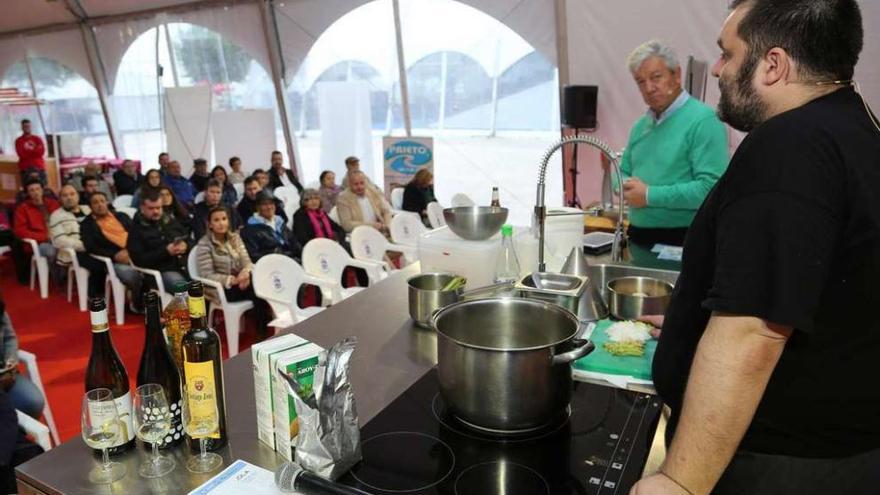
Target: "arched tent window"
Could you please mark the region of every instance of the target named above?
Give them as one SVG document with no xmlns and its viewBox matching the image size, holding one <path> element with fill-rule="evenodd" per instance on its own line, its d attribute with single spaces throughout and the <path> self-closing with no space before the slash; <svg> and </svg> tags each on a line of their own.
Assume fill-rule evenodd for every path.
<svg viewBox="0 0 880 495">
<path fill-rule="evenodd" d="M 318 87 L 320 83 L 329 82 L 366 81 L 370 88 L 371 120 L 372 130 L 386 130 L 387 121 L 386 117 L 388 106 L 388 88 L 384 88 L 381 76 L 377 70 L 366 62 L 354 60 L 348 60 L 339 62 L 327 68 L 315 81 L 305 94 L 293 92 L 295 100 L 291 102 L 294 118 L 298 119 L 295 127 L 302 132 L 319 129 L 320 125 L 318 114 Z M 301 106 L 305 103 L 305 109 Z"/>
<path fill-rule="evenodd" d="M 275 123 L 275 149 L 285 149 L 272 81 L 265 68 L 249 53 L 217 32 L 195 24 L 178 22 L 173 22 L 147 29 L 130 45 L 120 63 L 113 90 L 113 99 L 116 117 L 127 155 L 139 158 L 150 168 L 155 168 L 156 155 L 165 148 L 162 117 L 163 108 L 158 95 L 165 87 L 210 86 L 212 93 L 212 111 L 256 109 L 273 109 Z M 225 163 L 227 156 L 215 156 L 215 162 Z M 157 65 L 162 67 L 162 75 L 158 76 Z M 263 164 L 248 164 L 251 169 Z M 271 150 L 265 150 L 266 161 Z"/>
<path fill-rule="evenodd" d="M 87 80 L 77 73 L 55 60 L 39 57 L 33 57 L 28 60 L 32 75 L 37 97 L 49 103 L 41 106 L 41 110 L 46 133 L 67 134 L 78 134 L 82 139 L 81 156 L 113 156 L 113 150 L 96 90 Z M 3 76 L 2 87 L 15 87 L 31 93 L 31 86 L 28 74 L 28 65 L 22 60 L 11 66 Z M 10 130 L 4 133 L 4 143 L 18 134 L 18 123 L 8 123 L 4 126 Z M 31 120 L 39 126 L 39 115 L 32 109 L 25 111 Z"/>
<path fill-rule="evenodd" d="M 417 61 L 408 68 L 407 73 L 410 91 L 410 102 L 412 125 L 414 129 L 487 129 L 491 126 L 492 79 L 477 60 L 464 53 L 444 51 L 428 55 Z"/>
<path fill-rule="evenodd" d="M 554 101 L 558 92 L 556 77 L 556 67 L 539 52 L 533 51 L 510 66 L 500 75 L 498 83 L 498 106 L 496 128 L 500 130 L 527 130 L 544 129 L 551 130 L 559 126 L 557 106 L 547 104 Z"/>
</svg>

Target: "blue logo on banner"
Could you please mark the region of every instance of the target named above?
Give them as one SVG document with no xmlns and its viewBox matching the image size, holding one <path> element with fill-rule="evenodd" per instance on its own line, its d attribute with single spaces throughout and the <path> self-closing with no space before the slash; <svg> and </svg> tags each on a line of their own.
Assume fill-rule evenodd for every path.
<svg viewBox="0 0 880 495">
<path fill-rule="evenodd" d="M 384 159 L 389 162 L 391 169 L 397 172 L 407 174 L 415 174 L 421 166 L 428 164 L 432 159 L 432 150 L 426 145 L 413 141 L 400 141 L 386 148 Z"/>
</svg>

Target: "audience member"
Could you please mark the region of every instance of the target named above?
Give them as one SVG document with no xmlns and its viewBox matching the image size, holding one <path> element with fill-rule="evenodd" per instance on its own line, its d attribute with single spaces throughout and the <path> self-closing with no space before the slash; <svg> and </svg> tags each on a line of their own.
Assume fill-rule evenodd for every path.
<svg viewBox="0 0 880 495">
<path fill-rule="evenodd" d="M 190 231 L 191 221 L 188 209 L 183 206 L 176 198 L 172 190 L 167 186 L 162 185 L 158 188 L 160 200 L 161 200 L 163 211 L 163 215 L 169 216 L 178 222 Z"/>
<path fill-rule="evenodd" d="M 167 167 L 167 172 L 162 181 L 166 185 L 170 187 L 175 196 L 184 206 L 189 207 L 193 204 L 196 195 L 196 191 L 192 183 L 181 175 L 181 164 L 175 160 L 170 162 Z"/>
<path fill-rule="evenodd" d="M 81 180 L 82 188 L 82 193 L 80 196 L 80 205 L 88 205 L 89 201 L 88 200 L 92 194 L 98 191 L 98 179 L 93 176 L 83 176 Z"/>
<path fill-rule="evenodd" d="M 256 169 L 252 175 L 257 178 L 260 184 L 261 190 L 265 190 L 271 193 L 270 182 L 270 178 L 268 173 L 262 169 Z"/>
<path fill-rule="evenodd" d="M 246 225 L 242 230 L 241 234 L 251 258 L 255 262 L 266 254 L 275 253 L 284 254 L 296 259 L 300 259 L 301 253 L 301 248 L 283 218 L 276 214 L 276 199 L 267 191 L 260 191 L 256 199 L 257 210 L 248 220 Z"/>
<path fill-rule="evenodd" d="M 234 156 L 229 159 L 229 164 L 231 171 L 229 175 L 229 182 L 234 185 L 235 184 L 243 183 L 246 178 L 245 174 L 241 170 L 242 163 L 240 157 Z"/>
<path fill-rule="evenodd" d="M 189 235 L 188 229 L 170 216 L 163 215 L 162 201 L 157 193 L 151 191 L 142 195 L 140 210 L 135 216 L 130 229 L 126 246 L 130 254 L 132 262 L 139 267 L 152 269 L 160 271 L 165 288 L 172 287 L 177 283 L 186 280 L 186 255 L 189 249 L 187 242 Z M 174 161 L 169 166 L 169 172 L 173 173 Z"/>
<path fill-rule="evenodd" d="M 337 199 L 337 212 L 342 226 L 346 232 L 350 232 L 359 225 L 370 225 L 384 233 L 388 232 L 392 214 L 382 195 L 374 189 L 368 186 L 365 174 L 359 171 L 352 171 L 350 175 L 350 184 L 349 188 L 340 193 Z"/>
<path fill-rule="evenodd" d="M 258 194 L 263 190 L 257 177 L 252 176 L 245 179 L 245 183 L 244 195 L 236 207 L 237 212 L 242 220 L 247 221 L 256 211 L 256 201 Z M 276 213 L 283 218 L 286 222 L 289 220 L 284 212 L 283 203 L 273 196 L 274 201 L 276 208 Z"/>
<path fill-rule="evenodd" d="M 220 185 L 218 181 L 213 179 L 208 183 L 205 193 L 205 201 L 198 203 L 194 206 L 192 224 L 193 235 L 195 239 L 200 239 L 205 236 L 209 217 L 209 212 L 219 206 L 224 206 L 228 210 L 227 215 L 230 231 L 237 232 L 241 227 L 243 222 L 236 209 L 234 209 L 222 203 L 222 195 Z"/>
<path fill-rule="evenodd" d="M 349 182 L 352 173 L 356 172 L 360 172 L 360 159 L 354 156 L 350 156 L 345 159 L 346 173 L 341 184 L 341 189 L 346 191 L 350 186 Z M 382 189 L 377 186 L 365 175 L 366 184 L 371 188 L 381 193 Z"/>
<path fill-rule="evenodd" d="M 123 163 L 121 168 L 113 173 L 113 180 L 117 195 L 133 195 L 143 182 L 144 177 L 138 170 L 134 161 L 126 159 Z"/>
<path fill-rule="evenodd" d="M 5 309 L 5 301 L 0 297 L 0 343 L 2 343 L 3 361 L 0 365 L 0 389 L 8 395 L 16 409 L 36 419 L 40 419 L 45 403 L 45 399 L 37 387 L 26 377 L 17 372 L 18 358 L 18 340 L 10 318 Z"/>
<path fill-rule="evenodd" d="M 320 184 L 319 193 L 324 211 L 329 213 L 336 204 L 337 198 L 342 189 L 335 184 L 335 173 L 331 171 L 327 170 L 321 173 L 320 178 Z"/>
<path fill-rule="evenodd" d="M 231 208 L 236 205 L 238 198 L 238 194 L 233 186 L 230 182 L 225 169 L 220 165 L 216 165 L 211 172 L 211 178 L 219 183 L 222 192 L 222 196 L 221 200 L 223 204 Z"/>
<path fill-rule="evenodd" d="M 210 279 L 222 284 L 227 301 L 251 300 L 254 304 L 254 313 L 259 340 L 265 339 L 269 320 L 269 309 L 265 302 L 256 297 L 251 282 L 251 273 L 253 265 L 243 241 L 239 234 L 231 227 L 228 207 L 220 205 L 212 208 L 208 214 L 208 231 L 196 244 L 199 276 Z M 206 297 L 218 303 L 217 296 L 212 288 L 207 288 Z"/>
<path fill-rule="evenodd" d="M 423 222 L 427 222 L 427 204 L 436 201 L 434 194 L 433 181 L 433 175 L 427 168 L 423 168 L 418 171 L 407 185 L 404 190 L 402 206 L 402 210 L 418 213 L 421 215 Z"/>
<path fill-rule="evenodd" d="M 158 156 L 159 171 L 161 176 L 164 177 L 167 172 L 168 165 L 170 164 L 170 155 L 166 152 L 161 152 Z"/>
<path fill-rule="evenodd" d="M 50 266 L 54 265 L 57 252 L 55 248 L 51 243 L 48 229 L 49 217 L 60 205 L 56 200 L 44 196 L 44 189 L 39 179 L 30 178 L 25 185 L 25 190 L 28 198 L 15 209 L 13 225 L 13 233 L 20 239 L 28 238 L 37 241 L 41 255 L 48 258 Z"/>
<path fill-rule="evenodd" d="M 278 187 L 287 186 L 287 187 L 294 186 L 301 195 L 303 188 L 292 170 L 284 168 L 283 161 L 283 154 L 279 151 L 273 151 L 271 155 L 271 167 L 269 171 L 269 188 L 273 190 Z"/>
<path fill-rule="evenodd" d="M 300 208 L 293 214 L 293 232 L 299 244 L 303 246 L 315 238 L 326 238 L 334 240 L 347 247 L 345 240 L 346 233 L 342 227 L 331 219 L 322 207 L 322 200 L 318 191 L 311 189 L 305 189 L 300 200 Z"/>
<path fill-rule="evenodd" d="M 196 193 L 204 191 L 210 176 L 207 170 L 207 161 L 202 158 L 196 158 L 193 163 L 194 171 L 189 179 L 195 189 Z"/>
<path fill-rule="evenodd" d="M 130 231 L 133 221 L 127 214 L 111 211 L 108 199 L 104 194 L 99 192 L 90 197 L 91 214 L 83 220 L 80 227 L 81 237 L 87 254 L 110 258 L 113 262 L 113 266 L 117 277 L 132 293 L 130 309 L 134 312 L 143 313 L 142 294 L 143 280 L 142 275 L 131 266 L 131 258 L 127 246 Z M 156 194 L 153 190 L 146 195 Z"/>
<path fill-rule="evenodd" d="M 157 192 L 162 183 L 162 172 L 156 169 L 152 169 L 147 172 L 144 180 L 139 188 L 135 192 L 132 199 L 132 203 L 130 206 L 135 208 L 139 208 L 142 191 L 149 190 L 153 190 Z"/>
<path fill-rule="evenodd" d="M 15 407 L 7 393 L 0 389 L 0 494 L 17 493 L 17 486 L 15 472 L 15 467 L 43 453 L 43 449 L 28 439 L 24 431 L 20 428 Z"/>
<path fill-rule="evenodd" d="M 104 180 L 101 166 L 93 162 L 89 162 L 83 167 L 82 171 L 77 172 L 70 177 L 67 182 L 73 185 L 82 197 L 86 184 L 84 183 L 87 178 L 94 178 L 96 183 L 92 192 L 96 191 L 100 191 L 107 195 L 111 200 L 115 197 L 112 191 L 112 186 Z"/>
<path fill-rule="evenodd" d="M 38 136 L 32 134 L 31 120 L 25 119 L 21 121 L 22 135 L 15 140 L 15 147 L 17 155 L 19 159 L 18 164 L 22 184 L 26 183 L 30 177 L 36 176 L 44 187 L 47 183 L 47 178 L 44 159 L 45 150 L 45 146 L 42 139 Z"/>
<path fill-rule="evenodd" d="M 81 238 L 81 224 L 90 213 L 90 206 L 80 204 L 79 195 L 73 186 L 68 184 L 61 188 L 61 206 L 50 215 L 49 222 L 49 229 L 52 243 L 58 251 L 57 262 L 67 265 L 73 263 L 69 253 L 63 250 L 69 248 L 74 250 L 79 265 L 89 271 L 88 286 L 88 297 L 95 297 L 103 295 L 106 273 L 105 265 L 87 254 Z"/>
</svg>

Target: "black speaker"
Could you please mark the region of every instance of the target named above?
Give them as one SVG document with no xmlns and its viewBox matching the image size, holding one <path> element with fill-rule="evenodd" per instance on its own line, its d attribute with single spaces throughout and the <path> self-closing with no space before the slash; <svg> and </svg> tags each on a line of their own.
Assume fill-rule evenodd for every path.
<svg viewBox="0 0 880 495">
<path fill-rule="evenodd" d="M 568 85 L 563 88 L 563 101 L 562 124 L 568 127 L 580 129 L 595 129 L 597 126 L 597 102 L 598 86 Z"/>
</svg>

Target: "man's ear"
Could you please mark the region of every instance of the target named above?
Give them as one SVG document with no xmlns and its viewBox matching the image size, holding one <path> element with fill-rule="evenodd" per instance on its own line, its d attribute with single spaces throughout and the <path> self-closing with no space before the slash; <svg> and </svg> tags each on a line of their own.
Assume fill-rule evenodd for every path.
<svg viewBox="0 0 880 495">
<path fill-rule="evenodd" d="M 789 82 L 793 79 L 794 73 L 792 59 L 784 49 L 776 47 L 770 49 L 762 59 L 757 69 L 758 73 L 757 75 L 759 83 L 766 86 L 772 86 L 780 82 L 785 83 Z"/>
</svg>

